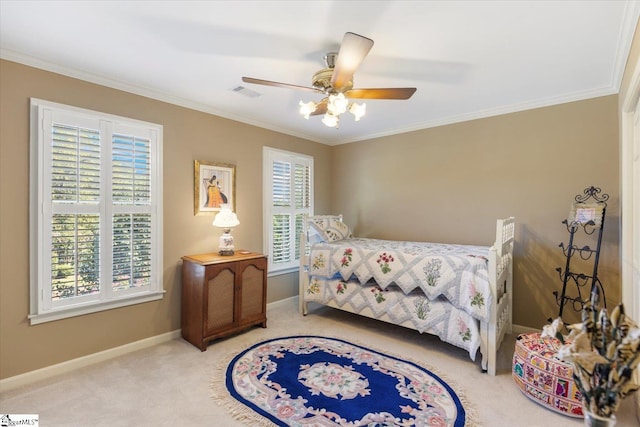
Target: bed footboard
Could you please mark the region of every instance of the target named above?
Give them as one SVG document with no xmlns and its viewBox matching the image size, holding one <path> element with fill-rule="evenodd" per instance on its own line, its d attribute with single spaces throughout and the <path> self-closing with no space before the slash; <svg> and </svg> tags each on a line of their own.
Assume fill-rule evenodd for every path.
<svg viewBox="0 0 640 427">
<path fill-rule="evenodd" d="M 495 377 L 498 351 L 506 333 L 512 332 L 513 252 L 515 229 L 515 219 L 511 217 L 504 219 L 497 220 L 496 233 L 496 240 L 489 253 L 489 278 L 494 300 L 493 308 L 489 322 L 481 322 L 481 340 L 482 368 Z"/>
</svg>

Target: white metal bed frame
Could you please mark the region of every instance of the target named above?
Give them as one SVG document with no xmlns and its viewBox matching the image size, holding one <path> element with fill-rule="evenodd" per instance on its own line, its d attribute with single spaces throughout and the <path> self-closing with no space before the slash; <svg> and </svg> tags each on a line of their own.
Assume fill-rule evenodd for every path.
<svg viewBox="0 0 640 427">
<path fill-rule="evenodd" d="M 498 219 L 496 226 L 496 239 L 489 251 L 488 258 L 489 280 L 494 302 L 488 323 L 480 320 L 480 330 L 481 338 L 480 351 L 482 355 L 481 367 L 492 376 L 496 375 L 497 354 L 506 333 L 512 333 L 513 251 L 515 226 L 515 220 L 513 216 L 505 219 Z M 301 314 L 306 315 L 308 311 L 308 303 L 304 299 L 309 282 L 309 260 L 308 227 L 309 221 L 316 219 L 336 219 L 342 221 L 342 215 L 319 215 L 315 216 L 305 216 L 300 245 L 299 294 L 299 310 Z M 376 316 L 372 312 L 356 313 L 347 305 L 341 307 L 331 302 L 326 305 L 334 308 L 391 323 L 397 324 L 386 315 Z M 405 322 L 399 325 L 412 329 L 416 329 L 409 322 Z"/>
</svg>

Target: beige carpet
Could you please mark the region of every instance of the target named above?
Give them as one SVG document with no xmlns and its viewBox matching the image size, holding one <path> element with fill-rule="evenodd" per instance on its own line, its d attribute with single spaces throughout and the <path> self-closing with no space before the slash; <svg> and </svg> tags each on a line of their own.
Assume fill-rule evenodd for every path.
<svg viewBox="0 0 640 427">
<path fill-rule="evenodd" d="M 331 309 L 316 306 L 306 318 L 298 314 L 296 300 L 288 300 L 270 307 L 268 311 L 268 329 L 253 328 L 241 334 L 213 342 L 204 353 L 183 340 L 176 340 L 123 356 L 25 387 L 9 391 L 0 396 L 0 413 L 39 414 L 40 425 L 44 427 L 75 426 L 242 426 L 213 401 L 211 387 L 215 369 L 221 359 L 263 339 L 298 333 L 334 336 L 399 355 L 445 374 L 444 378 L 471 402 L 481 425 L 488 427 L 578 427 L 583 425 L 582 420 L 559 415 L 534 403 L 522 395 L 513 382 L 510 369 L 515 337 L 510 335 L 501 348 L 497 377 L 491 377 L 479 371 L 480 361 L 472 362 L 465 351 L 441 342 L 437 337 L 419 334 L 413 331 Z M 626 399 L 618 414 L 618 427 L 638 427 L 631 398 Z"/>
</svg>

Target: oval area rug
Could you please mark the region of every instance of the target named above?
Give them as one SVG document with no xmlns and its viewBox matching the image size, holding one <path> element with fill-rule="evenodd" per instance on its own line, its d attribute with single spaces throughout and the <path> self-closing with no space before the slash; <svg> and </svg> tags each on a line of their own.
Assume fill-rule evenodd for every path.
<svg viewBox="0 0 640 427">
<path fill-rule="evenodd" d="M 316 336 L 290 336 L 260 342 L 234 357 L 226 368 L 225 383 L 228 393 L 239 402 L 279 426 L 447 426 L 459 427 L 474 425 L 457 394 L 444 380 L 427 369 L 409 361 L 339 339 Z M 260 417 L 252 417 L 249 411 L 236 408 L 233 415 L 256 426 Z"/>
</svg>

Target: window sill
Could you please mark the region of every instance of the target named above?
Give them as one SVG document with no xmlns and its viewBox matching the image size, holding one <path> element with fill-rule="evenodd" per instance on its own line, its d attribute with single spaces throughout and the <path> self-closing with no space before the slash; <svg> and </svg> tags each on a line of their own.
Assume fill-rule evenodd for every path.
<svg viewBox="0 0 640 427">
<path fill-rule="evenodd" d="M 165 290 L 157 292 L 151 292 L 133 296 L 126 299 L 103 302 L 98 302 L 76 306 L 72 306 L 54 310 L 45 313 L 35 314 L 30 314 L 28 317 L 31 326 L 52 321 L 88 314 L 99 312 L 112 309 L 153 301 L 162 299 L 164 295 Z"/>
</svg>

